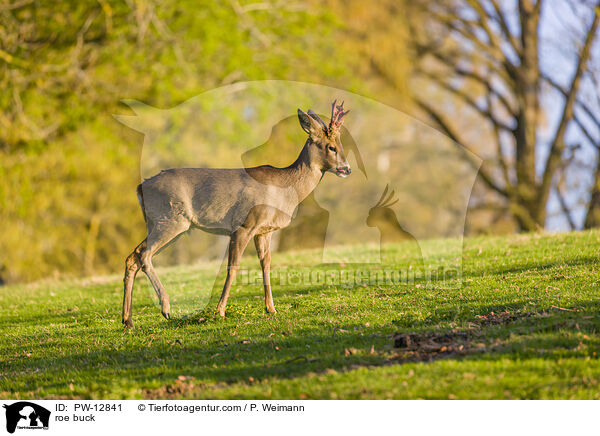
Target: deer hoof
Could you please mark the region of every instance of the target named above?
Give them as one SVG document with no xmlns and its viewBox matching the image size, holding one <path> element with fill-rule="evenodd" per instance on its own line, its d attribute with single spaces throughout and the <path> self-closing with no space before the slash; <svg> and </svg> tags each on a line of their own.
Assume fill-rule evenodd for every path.
<svg viewBox="0 0 600 436">
<path fill-rule="evenodd" d="M 266 308 L 266 312 L 269 314 L 276 314 L 277 312 L 275 308 Z"/>
<path fill-rule="evenodd" d="M 170 320 L 170 313 L 166 312 L 161 312 L 165 319 Z"/>
<path fill-rule="evenodd" d="M 127 329 L 132 329 L 134 327 L 133 323 L 131 319 L 123 319 L 123 321 L 122 322 L 126 330 Z"/>
</svg>

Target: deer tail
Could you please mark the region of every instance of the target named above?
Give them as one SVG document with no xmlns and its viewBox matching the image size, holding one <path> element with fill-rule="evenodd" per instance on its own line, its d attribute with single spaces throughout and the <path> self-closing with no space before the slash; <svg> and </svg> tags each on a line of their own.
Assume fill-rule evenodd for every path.
<svg viewBox="0 0 600 436">
<path fill-rule="evenodd" d="M 139 184 L 136 189 L 137 193 L 138 200 L 144 217 L 145 222 L 147 223 L 147 219 L 145 209 L 143 194 L 142 184 Z"/>
</svg>

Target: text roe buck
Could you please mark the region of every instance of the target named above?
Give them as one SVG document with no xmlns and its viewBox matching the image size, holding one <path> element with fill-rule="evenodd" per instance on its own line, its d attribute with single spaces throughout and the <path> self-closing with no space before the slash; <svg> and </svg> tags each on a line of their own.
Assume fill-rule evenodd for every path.
<svg viewBox="0 0 600 436">
<path fill-rule="evenodd" d="M 271 232 L 289 226 L 293 212 L 297 205 L 315 189 L 326 171 L 330 171 L 341 177 L 347 177 L 351 171 L 340 140 L 340 129 L 346 113 L 334 100 L 329 126 L 312 109 L 306 113 L 298 108 L 298 115 L 301 127 L 309 135 L 296 161 L 286 168 L 277 168 L 267 165 L 250 168 L 229 169 L 183 168 L 165 170 L 141 183 L 136 189 L 147 227 L 147 236 L 127 258 L 124 278 L 123 323 L 128 327 L 132 327 L 132 290 L 135 277 L 140 268 L 145 272 L 158 296 L 163 316 L 169 320 L 170 314 L 169 298 L 152 264 L 152 256 L 164 247 L 177 236 L 193 227 L 212 233 L 230 236 L 227 276 L 217 308 L 221 316 L 224 316 L 230 288 L 238 269 L 241 257 L 250 239 L 254 239 L 263 274 L 266 311 L 275 314 L 270 283 L 270 248 Z"/>
</svg>

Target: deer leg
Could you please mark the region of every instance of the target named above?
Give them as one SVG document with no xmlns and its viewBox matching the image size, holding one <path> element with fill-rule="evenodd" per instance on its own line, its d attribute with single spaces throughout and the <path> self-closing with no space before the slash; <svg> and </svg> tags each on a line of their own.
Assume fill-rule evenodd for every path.
<svg viewBox="0 0 600 436">
<path fill-rule="evenodd" d="M 228 263 L 227 276 L 217 308 L 218 311 L 221 316 L 225 316 L 225 311 L 231 285 L 239 268 L 239 262 L 252 234 L 251 231 L 241 226 L 237 231 L 232 234 L 228 251 Z"/>
<path fill-rule="evenodd" d="M 141 268 L 147 276 L 151 283 L 159 299 L 161 306 L 161 313 L 166 319 L 170 319 L 170 308 L 169 297 L 154 268 L 152 262 L 152 256 L 165 246 L 176 237 L 185 231 L 189 229 L 190 223 L 183 220 L 179 221 L 169 221 L 169 225 L 155 226 L 149 234 L 147 240 L 147 248 L 140 253 Z"/>
<path fill-rule="evenodd" d="M 270 268 L 271 254 L 270 249 L 271 233 L 258 235 L 257 234 L 254 238 L 257 254 L 261 264 L 265 296 L 265 305 L 267 313 L 277 313 L 274 307 L 270 281 Z"/>
<path fill-rule="evenodd" d="M 123 281 L 124 283 L 124 293 L 123 302 L 122 321 L 127 328 L 133 327 L 132 316 L 132 294 L 134 281 L 138 271 L 141 267 L 141 263 L 139 255 L 142 250 L 146 248 L 146 240 L 143 240 L 127 258 L 126 261 L 125 272 Z"/>
</svg>

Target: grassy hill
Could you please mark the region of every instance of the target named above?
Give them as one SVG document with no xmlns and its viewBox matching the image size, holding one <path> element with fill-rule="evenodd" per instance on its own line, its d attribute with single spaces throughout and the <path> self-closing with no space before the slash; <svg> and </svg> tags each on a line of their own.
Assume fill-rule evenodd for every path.
<svg viewBox="0 0 600 436">
<path fill-rule="evenodd" d="M 208 264 L 159 270 L 171 297 L 174 319 L 168 322 L 161 317 L 155 295 L 141 274 L 134 290 L 134 330 L 123 331 L 120 321 L 122 284 L 120 276 L 56 282 L 48 281 L 0 288 L 0 398 L 329 398 L 340 399 L 361 398 L 436 399 L 459 398 L 497 399 L 510 398 L 600 398 L 600 334 L 600 295 L 598 291 L 600 231 L 554 235 L 523 235 L 465 240 L 463 256 L 463 286 L 454 290 L 420 284 L 383 286 L 303 285 L 273 286 L 277 315 L 264 314 L 261 285 L 234 283 L 227 315 L 223 320 L 214 313 L 215 302 L 209 291 L 213 284 L 215 264 Z M 313 252 L 273 255 L 274 267 L 291 269 L 315 257 Z M 245 264 L 255 266 L 257 260 L 247 257 Z M 391 248 L 401 254 L 402 245 Z"/>
</svg>

